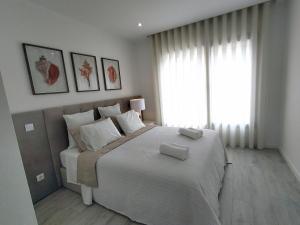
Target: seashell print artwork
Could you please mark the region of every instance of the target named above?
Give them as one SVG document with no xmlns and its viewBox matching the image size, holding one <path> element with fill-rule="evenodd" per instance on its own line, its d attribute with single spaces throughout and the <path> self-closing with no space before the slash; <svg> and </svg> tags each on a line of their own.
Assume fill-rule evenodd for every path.
<svg viewBox="0 0 300 225">
<path fill-rule="evenodd" d="M 117 77 L 117 73 L 114 67 L 112 65 L 107 68 L 109 69 L 107 69 L 110 82 L 114 83 L 115 81 L 116 83 Z"/>
<path fill-rule="evenodd" d="M 36 67 L 37 69 L 44 78 L 46 83 L 49 85 L 52 85 L 56 83 L 58 79 L 59 75 L 59 70 L 58 66 L 47 60 L 45 56 L 40 56 L 39 61 L 36 62 Z"/>
<path fill-rule="evenodd" d="M 25 43 L 22 44 L 23 49 L 28 72 L 32 93 L 34 95 L 48 94 L 69 93 L 69 88 L 66 73 L 64 59 L 62 50 L 54 48 L 36 45 Z"/>
<path fill-rule="evenodd" d="M 100 90 L 100 86 L 98 76 L 97 64 L 96 57 L 92 55 L 90 55 L 79 53 L 71 52 L 71 56 L 72 64 L 74 75 L 76 87 L 76 91 L 79 92 L 97 91 Z"/>
<path fill-rule="evenodd" d="M 120 70 L 119 61 L 115 59 L 103 58 L 101 58 L 103 75 L 105 83 L 105 90 L 120 90 L 122 89 L 121 80 Z"/>
<path fill-rule="evenodd" d="M 90 77 L 93 71 L 93 69 L 89 63 L 88 64 L 87 60 L 85 60 L 82 66 L 80 67 L 82 68 L 79 68 L 81 76 L 82 76 L 87 80 L 89 88 L 90 87 L 91 87 Z"/>
</svg>

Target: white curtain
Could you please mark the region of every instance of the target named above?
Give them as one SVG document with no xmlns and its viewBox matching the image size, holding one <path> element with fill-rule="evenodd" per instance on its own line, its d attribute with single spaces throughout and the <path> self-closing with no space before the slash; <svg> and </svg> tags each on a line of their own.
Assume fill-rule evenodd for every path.
<svg viewBox="0 0 300 225">
<path fill-rule="evenodd" d="M 155 44 L 157 52 L 160 52 L 159 68 L 158 68 L 160 76 L 158 77 L 158 81 L 160 88 L 162 123 L 167 126 L 190 127 L 200 128 L 206 125 L 207 112 L 206 107 L 207 107 L 206 84 L 206 69 L 205 62 L 204 47 L 201 41 L 201 28 L 198 23 L 196 26 L 192 25 L 162 33 L 155 36 Z"/>
<path fill-rule="evenodd" d="M 153 35 L 154 54 L 156 73 L 156 81 L 159 100 L 161 121 L 163 125 L 169 126 L 201 128 L 205 127 L 217 130 L 223 140 L 224 144 L 233 147 L 263 148 L 263 127 L 257 123 L 263 121 L 262 108 L 262 78 L 264 69 L 263 44 L 266 36 L 264 31 L 267 23 L 269 3 L 262 4 L 182 27 Z"/>
</svg>

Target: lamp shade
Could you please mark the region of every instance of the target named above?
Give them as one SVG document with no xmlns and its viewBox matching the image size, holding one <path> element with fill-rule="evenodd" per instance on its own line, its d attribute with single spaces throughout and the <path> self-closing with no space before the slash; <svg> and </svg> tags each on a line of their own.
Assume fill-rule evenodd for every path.
<svg viewBox="0 0 300 225">
<path fill-rule="evenodd" d="M 131 109 L 132 109 L 139 113 L 143 110 L 145 110 L 145 101 L 142 97 L 141 99 L 131 99 L 130 101 L 130 105 Z"/>
</svg>

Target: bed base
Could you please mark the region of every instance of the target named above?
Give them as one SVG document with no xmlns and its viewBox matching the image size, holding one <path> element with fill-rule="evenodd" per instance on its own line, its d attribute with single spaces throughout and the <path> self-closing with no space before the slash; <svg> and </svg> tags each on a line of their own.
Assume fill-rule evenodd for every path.
<svg viewBox="0 0 300 225">
<path fill-rule="evenodd" d="M 62 185 L 66 188 L 77 193 L 81 195 L 81 189 L 80 185 L 78 185 L 70 183 L 67 182 L 66 169 L 67 168 L 61 167 L 60 169 L 62 181 Z"/>
</svg>

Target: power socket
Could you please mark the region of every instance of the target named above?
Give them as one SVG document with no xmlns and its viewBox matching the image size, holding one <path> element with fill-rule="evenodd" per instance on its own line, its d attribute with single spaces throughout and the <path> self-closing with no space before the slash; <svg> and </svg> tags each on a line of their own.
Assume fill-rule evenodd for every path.
<svg viewBox="0 0 300 225">
<path fill-rule="evenodd" d="M 37 182 L 40 182 L 45 179 L 45 177 L 44 173 L 40 173 L 42 174 L 38 174 L 36 177 Z"/>
</svg>

